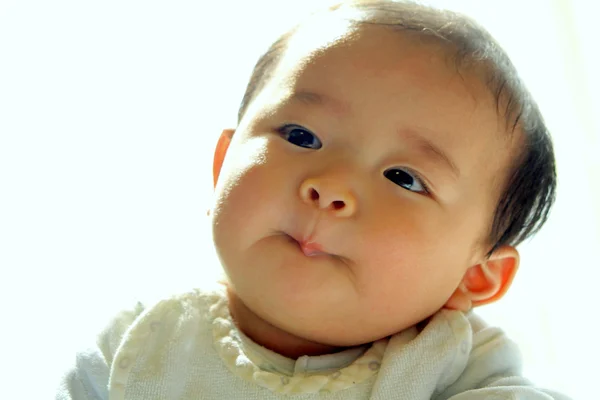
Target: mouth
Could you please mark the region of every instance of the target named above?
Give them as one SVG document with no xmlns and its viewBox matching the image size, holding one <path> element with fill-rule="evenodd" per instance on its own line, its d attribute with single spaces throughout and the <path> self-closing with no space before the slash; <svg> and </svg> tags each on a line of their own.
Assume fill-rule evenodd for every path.
<svg viewBox="0 0 600 400">
<path fill-rule="evenodd" d="M 300 242 L 298 243 L 301 249 L 306 256 L 310 257 L 322 255 L 329 255 L 328 253 L 324 252 L 321 245 L 317 243 L 313 242 Z"/>
<path fill-rule="evenodd" d="M 291 241 L 295 243 L 303 253 L 306 257 L 327 256 L 334 256 L 326 252 L 323 248 L 323 246 L 316 242 L 308 240 L 299 240 L 290 235 L 287 235 Z"/>
<path fill-rule="evenodd" d="M 307 257 L 314 257 L 318 258 L 325 257 L 329 258 L 349 267 L 352 265 L 349 259 L 339 255 L 330 253 L 325 249 L 319 243 L 312 241 L 304 241 L 296 239 L 295 237 L 289 234 L 280 231 L 281 235 L 282 234 L 293 244 Z"/>
</svg>

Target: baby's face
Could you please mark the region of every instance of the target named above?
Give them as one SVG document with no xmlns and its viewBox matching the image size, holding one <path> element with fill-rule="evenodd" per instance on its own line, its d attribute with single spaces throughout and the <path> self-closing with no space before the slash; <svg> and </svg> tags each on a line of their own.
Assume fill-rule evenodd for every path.
<svg viewBox="0 0 600 400">
<path fill-rule="evenodd" d="M 492 97 L 478 79 L 457 73 L 453 63 L 438 47 L 383 28 L 370 28 L 318 51 L 289 51 L 269 84 L 253 102 L 231 141 L 217 183 L 213 222 L 215 245 L 235 293 L 251 310 L 270 323 L 293 334 L 322 343 L 342 346 L 364 343 L 393 334 L 420 321 L 442 308 L 469 268 L 482 260 L 487 250 L 483 245 L 510 159 L 510 149 Z"/>
</svg>

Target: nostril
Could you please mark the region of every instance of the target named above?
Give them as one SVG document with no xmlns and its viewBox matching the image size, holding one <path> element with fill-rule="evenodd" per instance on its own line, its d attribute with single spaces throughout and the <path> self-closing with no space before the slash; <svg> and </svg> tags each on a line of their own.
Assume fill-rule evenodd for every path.
<svg viewBox="0 0 600 400">
<path fill-rule="evenodd" d="M 310 191 L 310 199 L 314 201 L 319 200 L 319 193 L 313 188 L 311 188 Z"/>
<path fill-rule="evenodd" d="M 344 201 L 334 201 L 333 200 L 332 205 L 335 210 L 338 210 L 344 207 L 345 205 Z"/>
</svg>

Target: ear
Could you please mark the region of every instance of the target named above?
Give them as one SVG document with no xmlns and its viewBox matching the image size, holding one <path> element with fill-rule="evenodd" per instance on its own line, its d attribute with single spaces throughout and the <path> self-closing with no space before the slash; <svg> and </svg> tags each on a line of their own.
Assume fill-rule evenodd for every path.
<svg viewBox="0 0 600 400">
<path fill-rule="evenodd" d="M 474 307 L 491 303 L 496 301 L 503 297 L 508 290 L 518 269 L 519 263 L 519 255 L 517 250 L 511 246 L 502 246 L 493 252 L 491 256 L 480 264 L 470 267 L 466 272 L 459 286 L 444 306 L 446 308 L 467 311 Z"/>
<path fill-rule="evenodd" d="M 224 129 L 221 134 L 216 145 L 213 161 L 213 187 L 215 187 L 217 183 L 218 178 L 228 149 L 232 138 L 235 131 L 234 129 Z"/>
</svg>

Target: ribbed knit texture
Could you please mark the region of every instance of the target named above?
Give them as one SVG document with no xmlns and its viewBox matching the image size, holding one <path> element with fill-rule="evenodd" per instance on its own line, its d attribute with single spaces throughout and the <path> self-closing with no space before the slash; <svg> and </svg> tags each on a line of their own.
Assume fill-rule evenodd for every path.
<svg viewBox="0 0 600 400">
<path fill-rule="evenodd" d="M 268 400 L 291 396 L 297 399 L 325 399 L 340 400 L 363 399 L 401 399 L 418 400 L 443 399 L 464 400 L 487 399 L 567 399 L 555 393 L 535 388 L 521 376 L 521 363 L 518 348 L 499 329 L 488 327 L 472 313 L 443 310 L 434 315 L 421 332 L 413 327 L 390 337 L 340 354 L 291 360 L 262 348 L 238 331 L 231 319 L 224 289 L 219 287 L 206 291 L 196 290 L 161 301 L 147 308 L 138 303 L 133 309 L 121 312 L 100 335 L 95 346 L 79 353 L 75 367 L 66 374 L 56 399 L 105 399 L 118 400 L 187 399 Z"/>
</svg>

